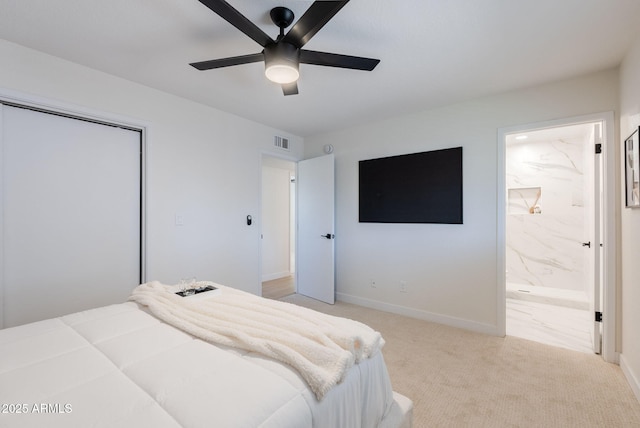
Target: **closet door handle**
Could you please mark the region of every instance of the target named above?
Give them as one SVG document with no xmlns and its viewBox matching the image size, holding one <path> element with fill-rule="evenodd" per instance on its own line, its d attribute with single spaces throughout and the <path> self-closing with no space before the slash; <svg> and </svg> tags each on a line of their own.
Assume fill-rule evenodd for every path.
<svg viewBox="0 0 640 428">
<path fill-rule="evenodd" d="M 582 245 L 584 247 L 589 247 L 590 249 L 591 245 L 591 242 L 590 241 L 588 242 L 583 242 Z"/>
</svg>

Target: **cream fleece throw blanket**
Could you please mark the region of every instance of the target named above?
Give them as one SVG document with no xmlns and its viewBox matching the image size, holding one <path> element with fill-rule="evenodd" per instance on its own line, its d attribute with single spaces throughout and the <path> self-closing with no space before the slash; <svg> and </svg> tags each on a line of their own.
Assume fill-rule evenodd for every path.
<svg viewBox="0 0 640 428">
<path fill-rule="evenodd" d="M 284 302 L 266 299 L 232 288 L 208 282 L 198 282 L 199 286 L 213 285 L 221 291 L 208 299 L 189 299 L 175 294 L 178 288 L 153 281 L 136 287 L 129 299 L 147 307 L 151 313 L 163 321 L 205 341 L 259 353 L 287 364 L 295 368 L 320 400 L 333 386 L 342 381 L 347 370 L 354 364 L 373 355 L 383 347 L 384 341 L 380 334 L 366 325 L 353 320 L 328 315 Z"/>
</svg>

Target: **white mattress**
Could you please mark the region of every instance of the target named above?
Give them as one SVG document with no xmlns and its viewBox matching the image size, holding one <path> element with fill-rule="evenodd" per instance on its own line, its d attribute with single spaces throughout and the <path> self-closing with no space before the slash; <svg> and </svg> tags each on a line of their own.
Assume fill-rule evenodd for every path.
<svg viewBox="0 0 640 428">
<path fill-rule="evenodd" d="M 343 382 L 335 387 L 319 403 L 299 375 L 290 367 L 259 355 L 206 343 L 160 321 L 130 302 L 78 313 L 0 331 L 0 426 L 7 427 L 254 427 L 395 427 L 411 425 L 411 401 L 393 392 L 381 352 L 354 366 Z"/>
</svg>

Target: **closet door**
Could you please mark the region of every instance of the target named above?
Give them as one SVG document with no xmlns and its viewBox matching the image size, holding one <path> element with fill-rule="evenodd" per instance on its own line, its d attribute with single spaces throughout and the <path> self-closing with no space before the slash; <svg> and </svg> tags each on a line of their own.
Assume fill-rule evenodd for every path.
<svg viewBox="0 0 640 428">
<path fill-rule="evenodd" d="M 0 105 L 2 109 L 2 178 L 4 190 L 2 196 L 3 286 L 4 295 L 2 313 L 4 328 L 113 303 L 123 302 L 140 280 L 141 216 L 141 132 L 26 109 Z"/>
</svg>

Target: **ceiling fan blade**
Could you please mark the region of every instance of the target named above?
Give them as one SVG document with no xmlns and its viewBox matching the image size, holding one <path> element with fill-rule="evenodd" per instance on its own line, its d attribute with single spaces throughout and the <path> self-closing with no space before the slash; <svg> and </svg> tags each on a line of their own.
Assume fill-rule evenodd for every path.
<svg viewBox="0 0 640 428">
<path fill-rule="evenodd" d="M 380 61 L 379 59 L 375 59 L 353 56 L 306 50 L 300 50 L 300 63 L 343 68 L 360 70 L 371 71 L 375 68 Z"/>
<path fill-rule="evenodd" d="M 298 91 L 297 82 L 293 82 L 288 84 L 283 84 L 281 85 L 285 96 L 290 95 L 295 95 L 299 93 Z"/>
<path fill-rule="evenodd" d="M 299 48 L 303 46 L 350 0 L 336 1 L 323 1 L 315 1 L 290 30 L 286 35 L 283 40 L 294 45 Z"/>
<path fill-rule="evenodd" d="M 256 54 L 252 54 L 240 56 L 224 58 L 220 59 L 209 60 L 200 62 L 190 63 L 190 65 L 201 71 L 225 67 L 257 62 L 263 61 L 264 57 L 263 53 L 258 53 Z"/>
<path fill-rule="evenodd" d="M 257 26 L 225 1 L 223 0 L 199 0 L 200 2 L 255 41 L 263 47 L 270 43 L 274 43 L 273 39 L 265 33 Z"/>
</svg>

